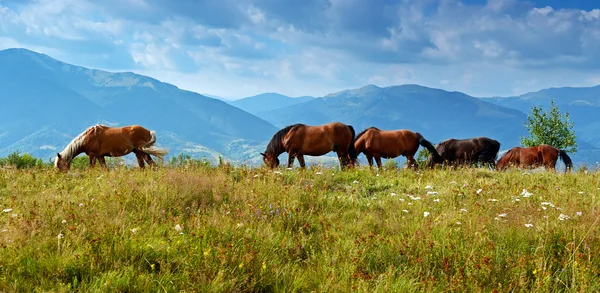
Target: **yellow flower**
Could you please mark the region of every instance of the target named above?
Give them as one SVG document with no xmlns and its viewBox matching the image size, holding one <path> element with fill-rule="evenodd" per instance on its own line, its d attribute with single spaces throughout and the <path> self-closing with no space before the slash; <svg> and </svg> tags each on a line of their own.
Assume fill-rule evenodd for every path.
<svg viewBox="0 0 600 293">
<path fill-rule="evenodd" d="M 204 251 L 204 256 L 208 256 L 210 252 L 210 249 L 208 249 Z"/>
<path fill-rule="evenodd" d="M 263 268 L 261 269 L 266 270 L 266 264 L 263 260 L 262 267 Z"/>
<path fill-rule="evenodd" d="M 537 269 L 534 269 L 533 274 L 535 275 L 537 273 Z"/>
<path fill-rule="evenodd" d="M 244 264 L 242 263 L 244 262 L 240 263 L 238 267 L 241 269 L 242 267 L 243 269 Z"/>
</svg>

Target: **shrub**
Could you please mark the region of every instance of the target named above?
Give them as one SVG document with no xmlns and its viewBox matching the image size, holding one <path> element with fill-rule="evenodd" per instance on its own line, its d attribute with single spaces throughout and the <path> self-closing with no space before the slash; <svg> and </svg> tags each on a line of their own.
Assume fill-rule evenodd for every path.
<svg viewBox="0 0 600 293">
<path fill-rule="evenodd" d="M 42 160 L 34 157 L 30 154 L 26 153 L 22 154 L 18 151 L 16 151 L 10 154 L 9 154 L 7 158 L 0 158 L 0 166 L 11 166 L 20 169 L 37 167 L 41 167 L 45 165 Z"/>
</svg>

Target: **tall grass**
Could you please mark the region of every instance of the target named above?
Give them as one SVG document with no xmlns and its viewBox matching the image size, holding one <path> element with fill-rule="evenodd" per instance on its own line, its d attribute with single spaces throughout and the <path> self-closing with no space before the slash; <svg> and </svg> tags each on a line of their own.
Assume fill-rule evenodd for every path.
<svg viewBox="0 0 600 293">
<path fill-rule="evenodd" d="M 530 173 L 521 171 L 495 172 L 482 169 L 397 171 L 319 169 L 270 170 L 228 166 L 214 167 L 207 164 L 185 164 L 185 166 L 142 170 L 121 168 L 105 171 L 99 169 L 77 170 L 64 174 L 47 168 L 0 170 L 0 271 L 0 291 L 17 292 L 83 292 L 212 291 L 353 291 L 386 292 L 447 291 L 518 291 L 600 291 L 600 244 L 598 200 L 600 184 L 598 173 L 557 174 L 548 172 Z"/>
</svg>

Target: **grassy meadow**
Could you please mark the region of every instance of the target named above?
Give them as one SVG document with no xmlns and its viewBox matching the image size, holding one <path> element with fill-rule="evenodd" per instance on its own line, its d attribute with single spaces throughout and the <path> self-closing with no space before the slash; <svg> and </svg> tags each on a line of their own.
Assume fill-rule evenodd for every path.
<svg viewBox="0 0 600 293">
<path fill-rule="evenodd" d="M 598 172 L 551 173 L 519 171 L 496 172 L 483 169 L 394 170 L 380 171 L 363 168 L 341 171 L 336 168 L 278 169 L 183 164 L 154 170 L 119 167 L 107 171 L 99 169 L 76 169 L 66 174 L 56 172 L 49 167 L 0 170 L 0 292 L 256 292 L 284 291 L 371 292 L 543 292 L 566 291 L 589 292 L 600 290 L 600 177 Z"/>
</svg>

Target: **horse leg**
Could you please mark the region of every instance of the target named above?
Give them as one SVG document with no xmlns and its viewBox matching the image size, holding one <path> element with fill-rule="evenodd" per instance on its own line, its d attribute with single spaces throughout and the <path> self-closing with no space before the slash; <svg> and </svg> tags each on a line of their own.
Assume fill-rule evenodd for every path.
<svg viewBox="0 0 600 293">
<path fill-rule="evenodd" d="M 382 167 L 382 164 L 380 155 L 379 154 L 375 154 L 377 155 L 374 155 L 375 160 L 379 169 L 383 168 Z"/>
<path fill-rule="evenodd" d="M 304 156 L 302 155 L 298 155 L 297 158 L 301 167 L 301 168 L 305 168 L 306 165 L 305 164 Z"/>
<path fill-rule="evenodd" d="M 105 169 L 107 169 L 107 168 L 106 162 L 104 156 L 99 156 L 98 159 L 99 162 L 101 167 Z"/>
<path fill-rule="evenodd" d="M 343 169 L 349 166 L 350 160 L 347 154 L 341 152 L 337 152 L 338 158 L 339 162 L 340 160 L 340 165 L 342 169 Z"/>
<path fill-rule="evenodd" d="M 288 168 L 292 168 L 294 160 L 296 156 L 297 155 L 291 154 L 293 153 L 288 153 Z"/>
<path fill-rule="evenodd" d="M 96 161 L 96 156 L 92 155 L 89 155 L 89 163 L 91 168 L 95 167 Z"/>
<path fill-rule="evenodd" d="M 370 168 L 374 167 L 373 166 L 373 156 L 369 154 L 366 154 L 366 157 Z"/>
<path fill-rule="evenodd" d="M 409 168 L 411 167 L 415 170 L 419 169 L 418 168 L 418 166 L 414 158 L 414 156 L 406 156 L 407 160 L 407 163 Z"/>
<path fill-rule="evenodd" d="M 133 151 L 136 156 L 138 164 L 140 168 L 144 168 L 145 167 L 143 155 L 143 152 L 140 151 L 136 149 L 133 150 Z"/>
<path fill-rule="evenodd" d="M 143 157 L 145 161 L 148 165 L 154 167 L 158 165 L 153 161 L 153 160 L 149 154 L 145 153 L 143 153 Z"/>
</svg>

